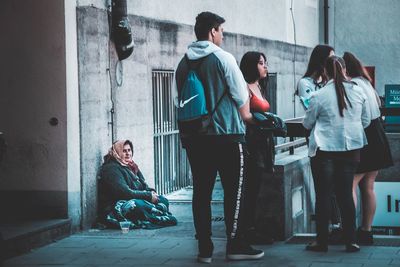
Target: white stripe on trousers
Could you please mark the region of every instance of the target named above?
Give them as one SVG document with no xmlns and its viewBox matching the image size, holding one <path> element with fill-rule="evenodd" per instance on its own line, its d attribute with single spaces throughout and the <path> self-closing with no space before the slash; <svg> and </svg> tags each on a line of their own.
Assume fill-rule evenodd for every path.
<svg viewBox="0 0 400 267">
<path fill-rule="evenodd" d="M 240 168 L 239 179 L 237 196 L 236 201 L 236 205 L 235 210 L 233 223 L 231 237 L 232 239 L 236 237 L 237 232 L 238 222 L 240 207 L 240 202 L 242 193 L 242 189 L 244 172 L 244 158 L 242 145 L 240 142 L 239 144 L 240 164 Z"/>
</svg>

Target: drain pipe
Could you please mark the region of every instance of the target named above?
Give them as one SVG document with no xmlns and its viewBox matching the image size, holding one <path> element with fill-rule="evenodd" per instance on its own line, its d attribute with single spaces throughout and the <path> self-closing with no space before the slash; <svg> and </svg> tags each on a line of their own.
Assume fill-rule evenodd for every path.
<svg viewBox="0 0 400 267">
<path fill-rule="evenodd" d="M 324 0 L 324 42 L 325 44 L 329 44 L 329 0 Z"/>
<path fill-rule="evenodd" d="M 293 0 L 291 0 L 290 12 L 291 14 L 293 28 L 293 32 L 294 48 L 292 61 L 293 71 L 293 87 L 294 89 L 292 97 L 293 109 L 293 116 L 295 119 L 296 115 L 296 83 L 297 85 L 296 76 L 296 65 L 297 45 L 297 40 L 296 27 L 296 23 L 294 15 L 294 11 Z"/>
<path fill-rule="evenodd" d="M 2 160 L 5 156 L 7 147 L 4 136 L 2 132 L 0 132 L 0 162 L 1 164 Z"/>
</svg>

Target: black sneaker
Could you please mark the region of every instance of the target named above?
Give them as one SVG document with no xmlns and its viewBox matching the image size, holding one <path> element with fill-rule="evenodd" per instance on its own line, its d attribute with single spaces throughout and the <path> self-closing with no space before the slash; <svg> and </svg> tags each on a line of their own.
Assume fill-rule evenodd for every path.
<svg viewBox="0 0 400 267">
<path fill-rule="evenodd" d="M 199 253 L 197 257 L 197 261 L 201 263 L 211 263 L 212 259 L 212 256 L 214 247 L 212 242 L 211 239 L 207 239 L 205 240 L 199 240 L 198 243 Z"/>
<path fill-rule="evenodd" d="M 357 233 L 356 234 L 358 243 L 362 245 L 373 245 L 373 236 L 372 231 L 368 231 L 362 230 L 362 228 L 361 227 L 357 229 Z"/>
<path fill-rule="evenodd" d="M 358 244 L 353 243 L 351 244 L 346 244 L 346 246 L 345 251 L 349 253 L 359 252 L 360 250 L 360 246 L 359 248 Z"/>
<path fill-rule="evenodd" d="M 264 252 L 262 250 L 258 250 L 253 248 L 245 241 L 241 239 L 235 239 L 231 240 L 228 240 L 226 250 L 226 258 L 229 260 L 254 260 L 262 258 L 264 256 Z"/>
</svg>

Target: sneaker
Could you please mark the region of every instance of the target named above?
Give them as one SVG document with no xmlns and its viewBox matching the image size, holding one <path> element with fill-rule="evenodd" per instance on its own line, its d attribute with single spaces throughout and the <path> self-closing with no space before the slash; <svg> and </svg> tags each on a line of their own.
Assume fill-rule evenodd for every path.
<svg viewBox="0 0 400 267">
<path fill-rule="evenodd" d="M 212 256 L 214 247 L 212 242 L 211 239 L 207 239 L 205 240 L 200 240 L 198 241 L 199 253 L 197 257 L 197 261 L 201 263 L 211 263 L 212 259 Z"/>
<path fill-rule="evenodd" d="M 360 251 L 360 246 L 359 248 L 358 244 L 353 243 L 351 244 L 346 244 L 346 248 L 345 251 L 349 253 L 358 252 Z"/>
<path fill-rule="evenodd" d="M 372 231 L 366 231 L 359 227 L 356 234 L 358 243 L 364 245 L 373 245 L 373 236 Z"/>
<path fill-rule="evenodd" d="M 264 256 L 264 252 L 262 250 L 258 250 L 253 248 L 245 241 L 241 239 L 234 239 L 228 241 L 226 251 L 226 258 L 229 260 L 254 260 L 262 258 Z"/>
</svg>

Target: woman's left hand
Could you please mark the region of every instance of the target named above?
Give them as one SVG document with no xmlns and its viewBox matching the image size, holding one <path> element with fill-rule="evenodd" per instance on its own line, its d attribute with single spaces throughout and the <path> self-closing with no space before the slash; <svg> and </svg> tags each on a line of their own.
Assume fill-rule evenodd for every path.
<svg viewBox="0 0 400 267">
<path fill-rule="evenodd" d="M 152 197 L 151 202 L 155 204 L 157 204 L 159 200 L 159 196 L 155 191 L 151 191 L 152 195 Z"/>
</svg>

